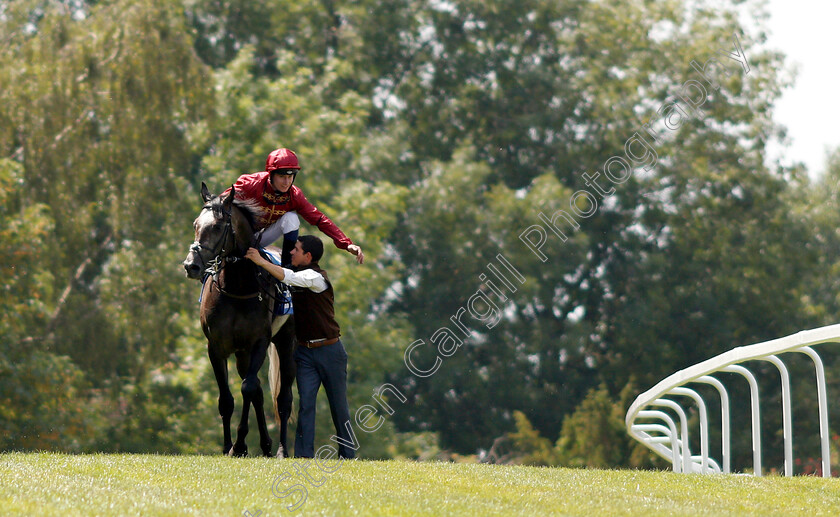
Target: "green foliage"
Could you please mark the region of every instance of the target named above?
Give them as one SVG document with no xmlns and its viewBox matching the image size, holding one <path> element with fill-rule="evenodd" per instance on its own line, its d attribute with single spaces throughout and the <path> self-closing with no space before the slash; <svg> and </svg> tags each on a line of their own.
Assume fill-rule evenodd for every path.
<svg viewBox="0 0 840 517">
<path fill-rule="evenodd" d="M 52 449 L 58 441 L 64 441 L 64 450 L 80 450 L 86 443 L 86 438 L 92 427 L 84 400 L 82 373 L 69 358 L 43 352 L 42 344 L 31 336 L 34 329 L 42 328 L 49 317 L 49 301 L 53 296 L 53 278 L 48 267 L 50 262 L 44 242 L 55 228 L 46 205 L 27 203 L 18 196 L 23 180 L 22 167 L 14 160 L 2 159 L 0 163 L 0 272 L 4 279 L 0 304 L 0 387 L 0 450 Z"/>
<path fill-rule="evenodd" d="M 0 368 L 9 374 L 0 384 L 10 438 L 1 447 L 206 453 L 219 448 L 215 391 L 197 322 L 197 283 L 184 280 L 179 265 L 186 253 L 201 180 L 218 193 L 242 174 L 261 170 L 267 152 L 282 146 L 297 150 L 304 168 L 296 180 L 313 202 L 366 250 L 365 266 L 329 246 L 324 262 L 336 286 L 337 313 L 348 348 L 351 410 L 369 402 L 374 389 L 389 381 L 408 397 L 380 430 L 360 435 L 362 457 L 471 459 L 504 437 L 519 462 L 542 464 L 648 466 L 649 459 L 628 445 L 622 422 L 634 386 L 648 386 L 668 374 L 733 347 L 836 321 L 840 311 L 837 284 L 839 162 L 835 155 L 828 174 L 811 186 L 804 170 L 767 164 L 766 144 L 784 133 L 772 119 L 772 106 L 786 83 L 782 54 L 762 50 L 762 22 L 744 28 L 737 17 L 738 2 L 500 1 L 296 2 L 269 0 L 232 4 L 212 0 L 75 2 L 18 0 L 4 4 L 0 18 L 0 273 Z M 548 229 L 543 262 L 519 236 L 558 210 L 570 211 L 569 199 L 609 157 L 623 154 L 625 144 L 695 73 L 690 64 L 731 49 L 737 32 L 752 68 L 748 75 L 736 67 L 678 131 L 657 130 L 657 165 L 634 173 L 563 241 Z M 501 254 L 526 280 L 496 303 L 502 316 L 493 328 L 468 315 L 461 318 L 472 334 L 430 379 L 417 379 L 402 363 L 406 346 L 443 328 L 474 294 L 490 289 L 480 277 Z M 56 415 L 52 428 L 29 421 L 33 403 Z M 333 433 L 329 418 L 318 420 L 319 441 Z M 435 361 L 435 345 L 421 348 L 424 365 Z"/>
<path fill-rule="evenodd" d="M 611 466 L 619 466 L 639 468 L 652 466 L 650 459 L 644 447 L 629 438 L 624 425 L 624 415 L 635 390 L 630 383 L 622 392 L 618 400 L 613 400 L 603 385 L 590 391 L 573 413 L 565 418 L 561 434 L 556 445 L 561 464 L 569 466 L 603 468 Z"/>
<path fill-rule="evenodd" d="M 265 158 L 271 150 L 283 146 L 293 147 L 300 158 L 303 171 L 295 181 L 316 203 L 338 192 L 333 186 L 346 179 L 363 143 L 364 124 L 369 114 L 369 101 L 352 91 L 343 92 L 338 98 L 332 97 L 334 86 L 352 71 L 341 61 L 332 59 L 323 74 L 315 75 L 313 70 L 296 66 L 294 53 L 284 52 L 277 57 L 276 65 L 282 74 L 275 78 L 260 76 L 255 70 L 255 53 L 253 47 L 245 47 L 226 67 L 215 74 L 217 96 L 215 100 L 215 117 L 196 123 L 190 133 L 193 146 L 206 154 L 202 163 L 206 180 L 212 191 L 217 192 L 228 186 L 241 174 L 262 170 Z"/>
<path fill-rule="evenodd" d="M 629 438 L 624 425 L 625 411 L 636 391 L 635 386 L 631 383 L 624 388 L 617 399 L 613 399 L 603 385 L 590 391 L 575 410 L 564 419 L 560 435 L 555 445 L 535 429 L 525 414 L 519 411 L 514 412 L 516 431 L 507 434 L 502 441 L 497 440 L 498 451 L 491 451 L 492 459 L 497 462 L 541 466 L 561 466 L 595 468 L 620 467 L 642 468 L 663 467 L 662 461 L 653 461 L 645 447 Z"/>
<path fill-rule="evenodd" d="M 526 465 L 541 466 L 553 466 L 560 465 L 561 461 L 550 440 L 543 437 L 533 427 L 525 415 L 519 411 L 515 411 L 514 416 L 516 424 L 516 431 L 507 435 L 515 454 L 522 454 L 514 459 L 513 463 Z"/>
<path fill-rule="evenodd" d="M 78 451 L 90 445 L 90 433 L 97 431 L 98 421 L 84 402 L 86 395 L 83 390 L 82 373 L 68 358 L 36 350 L 30 350 L 15 357 L 0 353 L 0 446 L 1 450 L 51 450 L 58 447 L 68 451 Z"/>
<path fill-rule="evenodd" d="M 104 414 L 123 384 L 142 384 L 149 368 L 173 351 L 175 340 L 185 333 L 178 316 L 187 292 L 177 269 L 189 229 L 180 225 L 191 214 L 191 205 L 182 198 L 186 183 L 181 176 L 192 160 L 186 146 L 184 125 L 199 115 L 206 96 L 203 65 L 196 60 L 177 8 L 153 2 L 107 2 L 92 6 L 44 1 L 27 13 L 33 2 L 13 2 L 3 22 L 11 29 L 0 49 L 0 142 L 3 224 L 2 265 L 11 281 L 6 288 L 0 334 L 20 368 L 55 380 L 52 388 L 72 394 L 54 397 L 63 405 L 69 396 L 75 406 Z M 104 423 L 93 430 L 69 425 L 66 433 L 46 433 L 37 446 L 70 450 L 90 446 L 109 450 Z M 15 397 L 15 412 L 41 400 Z M 69 376 L 54 377 L 55 363 L 62 360 Z M 88 383 L 85 390 L 73 390 L 83 375 Z M 27 350 L 14 344 L 23 339 Z"/>
<path fill-rule="evenodd" d="M 49 207 L 43 204 L 26 202 L 21 198 L 19 190 L 24 180 L 21 166 L 13 160 L 0 159 L 0 272 L 4 279 L 0 301 L 0 332 L 7 344 L 11 359 L 17 360 L 21 351 L 20 341 L 28 336 L 28 332 L 43 325 L 49 313 L 48 301 L 53 295 L 53 277 L 48 268 L 48 250 L 43 243 L 54 230 L 54 224 L 49 215 Z"/>
<path fill-rule="evenodd" d="M 837 230 L 840 224 L 837 208 L 840 203 L 840 149 L 835 149 L 827 158 L 826 173 L 811 185 L 807 196 L 797 201 L 791 208 L 795 216 L 812 224 L 810 232 L 813 236 L 811 245 L 815 247 L 814 255 L 816 263 L 806 291 L 807 301 L 807 309 L 820 324 L 830 324 L 836 322 L 840 314 L 840 293 L 837 289 L 837 281 L 840 270 L 840 263 L 837 259 L 840 254 L 840 236 Z"/>
<path fill-rule="evenodd" d="M 409 420 L 427 422 L 442 432 L 441 445 L 463 453 L 490 446 L 492 439 L 514 429 L 513 411 L 521 409 L 544 436 L 560 436 L 561 424 L 591 389 L 603 383 L 611 394 L 619 392 L 636 372 L 640 387 L 734 346 L 789 333 L 812 324 L 802 304 L 802 277 L 813 266 L 806 221 L 788 209 L 802 197 L 803 175 L 764 166 L 765 142 L 777 131 L 769 114 L 783 82 L 776 71 L 782 56 L 759 51 L 760 31 L 739 26 L 730 8 L 694 8 L 684 3 L 602 2 L 512 4 L 457 2 L 424 10 L 430 25 L 429 42 L 415 57 L 426 64 L 412 69 L 395 92 L 405 103 L 398 115 L 410 121 L 412 147 L 420 157 L 435 157 L 414 187 L 416 209 L 406 214 L 406 233 L 395 240 L 405 266 L 403 306 L 420 337 L 426 337 L 448 320 L 478 286 L 477 273 L 497 253 L 504 253 L 527 279 L 506 307 L 507 315 L 492 331 L 480 331 L 427 382 L 404 375 L 405 386 L 417 389 L 415 414 L 399 422 L 403 429 L 421 429 Z M 582 173 L 598 171 L 609 157 L 623 155 L 626 143 L 691 76 L 690 60 L 703 61 L 734 44 L 733 33 L 739 34 L 753 67 L 750 75 L 736 69 L 708 99 L 701 110 L 678 131 L 661 131 L 657 165 L 648 172 L 639 169 L 589 218 L 578 218 L 582 227 L 565 242 L 549 231 L 544 264 L 516 238 L 544 215 L 569 207 L 570 194 L 585 187 Z M 486 203 L 480 191 L 497 192 L 509 207 L 525 199 L 519 212 Z M 437 191 L 424 198 L 436 181 L 447 182 L 448 192 Z M 459 432 L 465 419 L 478 438 Z M 545 188 L 549 177 L 557 187 L 549 195 Z M 453 177 L 438 181 L 438 169 Z M 487 172 L 472 175 L 472 165 Z"/>
</svg>

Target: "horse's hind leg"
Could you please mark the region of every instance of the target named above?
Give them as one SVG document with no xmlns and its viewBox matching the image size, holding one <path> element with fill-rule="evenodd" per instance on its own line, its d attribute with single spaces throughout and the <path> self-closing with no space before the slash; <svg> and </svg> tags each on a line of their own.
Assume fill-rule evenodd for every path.
<svg viewBox="0 0 840 517">
<path fill-rule="evenodd" d="M 287 361 L 282 365 L 283 376 L 281 382 L 280 392 L 277 398 L 278 411 L 280 419 L 280 445 L 277 455 L 282 458 L 288 456 L 287 439 L 287 432 L 288 424 L 292 411 L 293 398 L 292 387 L 294 380 L 295 369 L 293 361 Z"/>
<path fill-rule="evenodd" d="M 219 389 L 218 410 L 222 419 L 224 440 L 223 445 L 223 454 L 228 454 L 232 449 L 232 441 L 230 427 L 230 423 L 234 408 L 234 400 L 228 385 L 228 373 L 227 360 L 214 352 L 213 347 L 208 347 L 208 353 L 210 360 Z"/>
<path fill-rule="evenodd" d="M 266 356 L 267 340 L 256 345 L 250 354 L 245 353 L 237 354 L 237 368 L 240 375 L 243 379 L 241 387 L 244 403 L 243 411 L 237 433 L 237 439 L 233 449 L 233 455 L 247 455 L 247 446 L 244 442 L 248 432 L 248 420 L 249 406 L 253 404 L 257 421 L 260 438 L 260 447 L 264 456 L 271 457 L 272 441 L 268 433 L 264 410 L 264 398 L 261 384 L 258 375 Z"/>
<path fill-rule="evenodd" d="M 278 424 L 280 428 L 280 444 L 277 451 L 277 457 L 282 458 L 287 457 L 289 453 L 287 446 L 287 430 L 289 420 L 292 414 L 293 396 L 293 387 L 296 370 L 294 359 L 295 336 L 293 323 L 290 319 L 275 336 L 273 340 L 279 359 L 280 384 L 275 401 L 279 418 Z"/>
</svg>

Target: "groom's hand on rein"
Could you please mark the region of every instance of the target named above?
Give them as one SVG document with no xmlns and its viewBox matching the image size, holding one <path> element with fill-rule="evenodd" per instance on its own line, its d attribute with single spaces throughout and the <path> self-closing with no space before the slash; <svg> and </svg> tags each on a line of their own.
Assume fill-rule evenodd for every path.
<svg viewBox="0 0 840 517">
<path fill-rule="evenodd" d="M 260 255 L 259 251 L 252 247 L 247 250 L 245 257 L 253 262 L 259 266 L 264 266 L 268 261 Z"/>
</svg>

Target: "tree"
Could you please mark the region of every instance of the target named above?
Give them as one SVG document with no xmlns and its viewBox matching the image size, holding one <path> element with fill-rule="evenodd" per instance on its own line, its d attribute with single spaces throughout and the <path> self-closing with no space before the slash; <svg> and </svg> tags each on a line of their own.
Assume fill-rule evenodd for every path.
<svg viewBox="0 0 840 517">
<path fill-rule="evenodd" d="M 733 11 L 679 3 L 605 2 L 503 4 L 463 2 L 430 5 L 421 15 L 428 44 L 414 56 L 413 66 L 395 91 L 398 118 L 409 120 L 411 148 L 416 156 L 434 156 L 443 165 L 421 166 L 422 177 L 411 185 L 416 208 L 405 213 L 406 234 L 395 239 L 405 269 L 402 304 L 419 337 L 428 336 L 474 294 L 480 269 L 500 252 L 508 257 L 527 281 L 505 306 L 505 315 L 492 330 L 477 332 L 427 381 L 402 373 L 405 389 L 416 388 L 414 415 L 398 422 L 405 429 L 440 429 L 442 445 L 463 453 L 490 446 L 490 439 L 512 429 L 515 408 L 527 413 L 535 428 L 552 439 L 559 435 L 562 420 L 601 382 L 617 394 L 635 373 L 641 386 L 736 345 L 786 334 L 810 323 L 802 311 L 801 279 L 813 259 L 800 253 L 807 240 L 806 222 L 785 208 L 801 195 L 802 174 L 765 165 L 765 143 L 780 131 L 770 117 L 773 101 L 783 84 L 775 71 L 782 56 L 757 50 L 761 32 L 740 26 Z M 696 111 L 665 120 L 659 110 L 672 104 L 689 80 L 699 77 L 691 64 L 717 56 L 728 69 L 695 100 Z M 614 155 L 632 164 L 626 177 L 609 182 L 603 168 Z M 536 225 L 545 233 L 544 257 L 518 238 Z M 487 203 L 484 192 L 492 192 L 527 209 L 513 213 Z M 562 208 L 570 218 L 558 220 L 559 236 L 538 214 L 549 218 Z M 750 73 L 733 58 L 738 44 L 749 61 Z M 500 229 L 484 223 L 500 214 Z M 629 144 L 636 134 L 653 142 Z M 556 196 L 543 195 L 550 180 Z M 475 433 L 461 433 L 465 421 Z M 440 182 L 447 190 L 431 190 Z"/>
<path fill-rule="evenodd" d="M 772 121 L 772 106 L 782 87 L 781 55 L 760 50 L 762 21 L 742 27 L 733 4 L 598 0 L 502 2 L 261 1 L 244 4 L 196 0 L 180 3 L 9 1 L 0 18 L 0 119 L 1 265 L 10 280 L 2 304 L 1 338 L 25 347 L 3 349 L 3 367 L 16 368 L 18 350 L 39 350 L 20 372 L 70 372 L 55 383 L 88 401 L 86 417 L 67 416 L 67 429 L 92 426 L 97 449 L 204 451 L 188 438 L 204 432 L 217 417 L 204 392 L 212 387 L 196 315 L 196 285 L 183 280 L 180 269 L 201 180 L 219 193 L 243 173 L 259 170 L 267 153 L 281 145 L 297 150 L 305 170 L 296 179 L 312 201 L 366 248 L 370 264 L 357 268 L 348 255 L 327 252 L 326 263 L 338 288 L 338 315 L 350 348 L 351 407 L 369 403 L 372 390 L 390 381 L 407 397 L 380 432 L 362 437 L 364 453 L 378 458 L 434 441 L 447 453 L 472 454 L 518 428 L 523 439 L 557 440 L 571 415 L 589 412 L 587 395 L 605 385 L 604 412 L 635 376 L 640 387 L 736 345 L 782 335 L 831 318 L 837 307 L 830 282 L 820 282 L 835 247 L 831 209 L 811 210 L 813 202 L 832 199 L 833 180 L 809 188 L 804 171 L 766 163 L 765 145 L 783 133 Z M 0 396 L 11 401 L 12 382 Z"/>
<path fill-rule="evenodd" d="M 26 246 L 11 245 L 10 267 L 31 269 L 28 281 L 59 286 L 18 293 L 17 303 L 39 304 L 43 308 L 23 322 L 30 353 L 45 359 L 37 364 L 56 365 L 61 356 L 69 357 L 95 389 L 108 392 L 104 398 L 90 391 L 80 392 L 79 408 L 92 407 L 120 394 L 120 384 L 143 385 L 151 368 L 175 351 L 175 341 L 188 330 L 177 314 L 186 293 L 178 279 L 177 263 L 185 249 L 187 227 L 181 226 L 191 207 L 182 198 L 186 185 L 180 173 L 193 165 L 183 132 L 187 123 L 200 115 L 206 96 L 205 69 L 195 58 L 177 7 L 150 2 L 110 2 L 96 5 L 23 1 L 11 3 L 4 15 L 4 39 L 0 49 L 0 121 L 0 156 L 5 156 L 4 167 L 18 170 L 7 197 L 38 238 L 37 259 L 27 262 Z M 55 445 L 62 448 L 76 439 L 97 440 L 79 429 Z M 67 381 L 77 377 L 67 361 Z"/>
</svg>

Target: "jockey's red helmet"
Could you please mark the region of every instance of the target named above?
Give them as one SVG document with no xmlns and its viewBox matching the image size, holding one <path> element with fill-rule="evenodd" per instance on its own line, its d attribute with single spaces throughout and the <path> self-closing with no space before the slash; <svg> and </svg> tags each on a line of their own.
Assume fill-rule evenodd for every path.
<svg viewBox="0 0 840 517">
<path fill-rule="evenodd" d="M 271 152 L 267 158 L 265 171 L 270 172 L 280 170 L 294 169 L 296 171 L 301 169 L 298 159 L 295 153 L 289 149 L 285 148 L 280 148 Z"/>
</svg>

